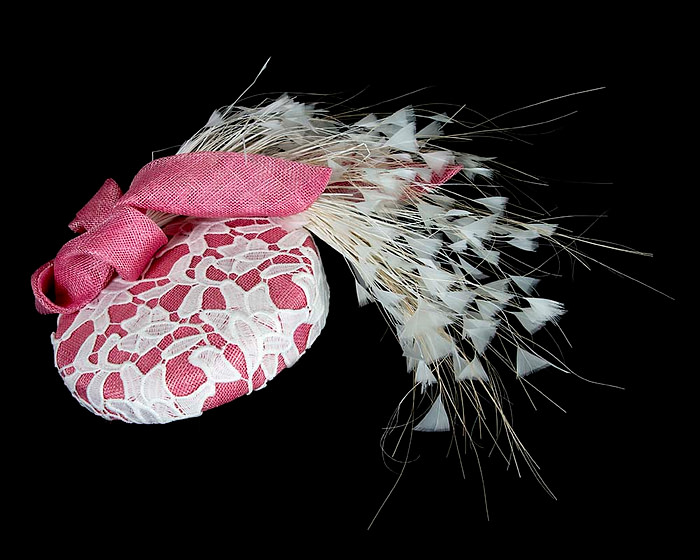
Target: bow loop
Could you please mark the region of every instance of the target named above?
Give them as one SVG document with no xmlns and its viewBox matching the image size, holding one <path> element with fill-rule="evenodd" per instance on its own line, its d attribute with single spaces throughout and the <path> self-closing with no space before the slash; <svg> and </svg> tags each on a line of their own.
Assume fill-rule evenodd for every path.
<svg viewBox="0 0 700 560">
<path fill-rule="evenodd" d="M 77 214 L 73 221 L 70 222 L 69 227 L 74 233 L 80 233 L 92 230 L 98 225 L 106 220 L 111 214 L 122 195 L 120 188 L 113 179 L 107 179 L 103 185 L 84 207 Z"/>
<path fill-rule="evenodd" d="M 38 310 L 43 313 L 71 313 L 77 311 L 93 300 L 111 279 L 115 271 L 126 281 L 136 281 L 160 247 L 166 244 L 168 239 L 156 223 L 139 211 L 128 207 L 117 207 L 97 225 L 90 225 L 87 231 L 66 243 L 59 251 L 55 259 L 33 274 L 32 281 Z"/>
</svg>

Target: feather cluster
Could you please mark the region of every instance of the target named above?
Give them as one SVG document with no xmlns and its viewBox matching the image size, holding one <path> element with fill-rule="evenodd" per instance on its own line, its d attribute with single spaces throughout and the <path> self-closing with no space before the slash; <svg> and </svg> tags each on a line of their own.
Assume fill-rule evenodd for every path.
<svg viewBox="0 0 700 560">
<path fill-rule="evenodd" d="M 491 160 L 441 146 L 461 137 L 446 130 L 459 124 L 453 116 L 408 106 L 389 114 L 347 112 L 336 116 L 323 107 L 284 95 L 253 107 L 231 106 L 215 111 L 204 128 L 183 144 L 179 152 L 221 150 L 263 154 L 332 168 L 333 174 L 325 191 L 304 214 L 278 220 L 289 228 L 304 227 L 344 256 L 353 272 L 359 304 L 377 303 L 400 345 L 417 394 L 428 397 L 428 405 L 414 416 L 412 427 L 420 431 L 439 431 L 469 427 L 467 409 L 475 411 L 479 419 L 485 415 L 482 396 L 486 395 L 509 428 L 500 398 L 499 379 L 506 374 L 520 379 L 547 366 L 567 370 L 532 337 L 546 325 L 556 323 L 565 312 L 561 303 L 538 296 L 536 290 L 543 273 L 521 264 L 519 254 L 534 252 L 542 242 L 557 245 L 557 225 L 544 220 L 531 220 L 509 211 L 507 198 L 497 193 Z"/>
</svg>

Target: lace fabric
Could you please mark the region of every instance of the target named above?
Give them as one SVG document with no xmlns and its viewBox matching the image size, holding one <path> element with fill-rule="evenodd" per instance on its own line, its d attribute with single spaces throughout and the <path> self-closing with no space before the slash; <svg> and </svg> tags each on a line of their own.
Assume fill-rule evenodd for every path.
<svg viewBox="0 0 700 560">
<path fill-rule="evenodd" d="M 194 416 L 261 388 L 285 368 L 292 366 L 316 339 L 325 324 L 330 295 L 318 251 L 310 233 L 304 229 L 285 230 L 272 219 L 231 219 L 185 217 L 176 219 L 163 229 L 169 240 L 138 280 L 129 282 L 116 275 L 96 299 L 76 313 L 59 315 L 57 330 L 52 336 L 56 365 L 68 389 L 82 405 L 104 418 L 136 423 L 163 423 Z"/>
</svg>

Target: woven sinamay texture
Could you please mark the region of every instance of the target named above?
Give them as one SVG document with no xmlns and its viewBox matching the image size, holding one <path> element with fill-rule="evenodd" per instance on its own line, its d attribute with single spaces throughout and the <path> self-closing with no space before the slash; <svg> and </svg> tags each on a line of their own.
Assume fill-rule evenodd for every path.
<svg viewBox="0 0 700 560">
<path fill-rule="evenodd" d="M 265 386 L 281 370 L 294 364 L 319 335 L 327 317 L 329 293 L 321 261 L 312 237 L 305 229 L 285 230 L 272 219 L 234 219 L 230 220 L 184 217 L 169 223 L 162 232 L 169 239 L 137 281 L 131 281 L 115 276 L 100 295 L 77 312 L 61 315 L 53 339 L 56 363 L 66 385 L 79 402 L 101 417 L 135 423 L 163 423 L 194 416 Z"/>
<path fill-rule="evenodd" d="M 223 152 L 199 152 L 166 157 L 153 161 L 138 173 L 127 193 L 123 195 L 114 180 L 108 180 L 70 224 L 71 230 L 81 234 L 64 245 L 53 260 L 42 267 L 31 277 L 39 311 L 46 313 L 73 313 L 96 297 L 107 284 L 116 271 L 123 280 L 136 280 L 157 252 L 168 240 L 156 223 L 147 215 L 147 211 L 199 217 L 279 217 L 293 215 L 303 211 L 323 192 L 331 173 L 330 169 L 258 155 Z"/>
</svg>

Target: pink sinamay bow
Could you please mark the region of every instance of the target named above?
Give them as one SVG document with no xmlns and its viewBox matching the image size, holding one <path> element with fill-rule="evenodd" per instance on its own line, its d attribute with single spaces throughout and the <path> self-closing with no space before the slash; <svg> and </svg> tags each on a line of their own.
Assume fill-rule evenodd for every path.
<svg viewBox="0 0 700 560">
<path fill-rule="evenodd" d="M 141 169 L 124 196 L 115 181 L 109 178 L 88 203 L 79 211 L 68 227 L 80 235 L 65 244 L 54 259 L 37 270 L 31 280 L 37 308 L 41 313 L 71 313 L 79 310 L 96 297 L 111 279 L 115 271 L 126 281 L 137 280 L 158 250 L 167 243 L 167 238 L 158 225 L 144 213 L 149 210 L 171 214 L 210 218 L 254 217 L 276 217 L 292 215 L 306 210 L 324 190 L 330 178 L 331 169 L 304 164 L 267 156 L 224 152 L 195 152 L 156 159 Z"/>
</svg>

